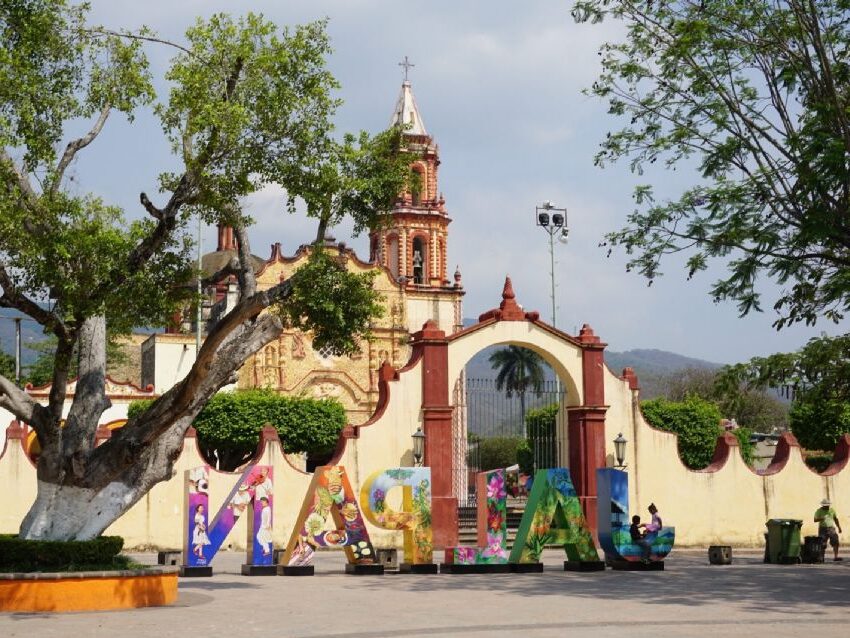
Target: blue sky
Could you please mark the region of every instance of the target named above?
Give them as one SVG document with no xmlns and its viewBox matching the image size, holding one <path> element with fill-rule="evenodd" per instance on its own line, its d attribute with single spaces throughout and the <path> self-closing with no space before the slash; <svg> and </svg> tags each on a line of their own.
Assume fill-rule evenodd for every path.
<svg viewBox="0 0 850 638">
<path fill-rule="evenodd" d="M 551 316 L 548 236 L 534 225 L 534 206 L 547 199 L 569 209 L 570 242 L 556 245 L 557 326 L 570 332 L 588 322 L 613 350 L 659 348 L 723 363 L 800 347 L 810 336 L 847 328 L 826 323 L 776 332 L 771 327 L 776 287 L 763 281 L 765 312 L 740 319 L 733 303 L 714 304 L 707 293 L 722 264 L 688 282 L 680 261 L 668 261 L 663 276 L 650 287 L 639 276 L 625 272 L 625 255 L 615 252 L 609 259 L 598 245 L 605 232 L 617 229 L 632 209 L 631 191 L 637 183 L 662 184 L 672 194 L 692 177 L 685 166 L 675 173 L 649 173 L 637 178 L 624 165 L 600 169 L 592 164 L 599 141 L 617 124 L 606 112 L 606 105 L 581 93 L 598 74 L 598 45 L 622 34 L 617 24 L 575 25 L 569 14 L 571 3 L 565 0 L 392 2 L 383 0 L 238 1 L 194 0 L 137 2 L 93 0 L 92 20 L 113 28 L 149 26 L 164 37 L 178 40 L 196 17 L 222 11 L 238 14 L 252 9 L 283 25 L 327 17 L 335 51 L 328 64 L 342 85 L 337 125 L 340 132 L 364 129 L 375 132 L 387 126 L 403 75 L 398 63 L 406 54 L 415 65 L 409 74 L 425 124 L 441 148 L 440 184 L 452 220 L 448 249 L 451 273 L 459 265 L 466 291 L 464 316 L 473 317 L 498 304 L 505 274 L 510 274 L 520 304 Z M 131 127 L 116 117 L 74 167 L 75 183 L 125 207 L 130 215 L 138 216 L 138 192 L 154 193 L 157 173 L 175 165 L 154 117 L 143 112 Z M 267 257 L 270 244 L 279 240 L 288 254 L 315 234 L 312 221 L 285 213 L 280 189 L 272 186 L 245 203 L 258 223 L 251 232 L 252 252 Z M 171 52 L 156 47 L 149 51 L 156 73 L 161 76 Z M 352 239 L 346 226 L 334 232 L 366 258 L 366 238 Z M 205 234 L 206 249 L 211 249 L 213 231 Z"/>
</svg>

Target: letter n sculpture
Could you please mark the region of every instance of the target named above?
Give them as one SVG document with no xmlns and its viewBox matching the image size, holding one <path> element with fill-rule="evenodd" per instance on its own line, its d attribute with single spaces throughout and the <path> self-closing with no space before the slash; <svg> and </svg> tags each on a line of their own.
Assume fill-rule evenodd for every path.
<svg viewBox="0 0 850 638">
<path fill-rule="evenodd" d="M 186 471 L 185 516 L 183 563 L 181 571 L 182 575 L 212 576 L 211 561 L 242 514 L 250 510 L 247 528 L 247 559 L 241 570 L 246 575 L 272 575 L 277 572 L 273 562 L 272 534 L 273 508 L 272 466 L 250 465 L 242 474 L 217 513 L 211 524 L 208 523 L 209 507 L 208 483 L 210 466 L 201 466 Z"/>
</svg>

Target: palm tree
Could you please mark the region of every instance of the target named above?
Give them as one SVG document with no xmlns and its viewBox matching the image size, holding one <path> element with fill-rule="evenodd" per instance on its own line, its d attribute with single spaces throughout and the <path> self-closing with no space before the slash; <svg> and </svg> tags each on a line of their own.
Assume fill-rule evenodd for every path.
<svg viewBox="0 0 850 638">
<path fill-rule="evenodd" d="M 494 352 L 488 359 L 493 370 L 498 370 L 495 382 L 497 391 L 504 389 L 507 397 L 511 397 L 515 393 L 519 396 L 522 423 L 525 424 L 525 395 L 529 389 L 539 395 L 542 390 L 545 378 L 544 368 L 548 367 L 545 361 L 535 352 L 526 348 L 512 345 Z"/>
</svg>

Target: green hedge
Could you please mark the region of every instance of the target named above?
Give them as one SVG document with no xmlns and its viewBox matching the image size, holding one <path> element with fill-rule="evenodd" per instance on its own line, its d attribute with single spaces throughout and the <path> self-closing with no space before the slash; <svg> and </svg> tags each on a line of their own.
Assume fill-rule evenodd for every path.
<svg viewBox="0 0 850 638">
<path fill-rule="evenodd" d="M 118 536 L 103 536 L 87 541 L 61 541 L 29 540 L 21 539 L 16 535 L 0 534 L 0 571 L 10 572 L 49 571 L 79 571 L 88 568 L 95 569 L 120 568 L 127 567 L 123 562 L 115 563 L 119 553 L 123 549 L 124 539 Z"/>
<path fill-rule="evenodd" d="M 326 456 L 334 449 L 347 419 L 343 405 L 334 399 L 316 399 L 282 396 L 269 389 L 257 389 L 217 393 L 205 406 L 193 424 L 197 431 L 199 445 L 207 459 L 214 463 L 213 451 L 217 450 L 221 470 L 233 470 L 253 454 L 258 445 L 260 429 L 267 423 L 275 427 L 285 450 L 290 453 L 306 452 L 309 456 Z M 132 418 L 147 408 L 152 401 L 136 401 L 129 406 L 128 416 Z"/>
<path fill-rule="evenodd" d="M 527 448 L 527 441 L 522 437 L 492 437 L 481 439 L 477 445 L 477 455 L 475 450 L 470 450 L 471 459 L 474 463 L 476 455 L 480 471 L 485 471 L 508 467 L 518 462 L 519 452 L 523 447 Z"/>
<path fill-rule="evenodd" d="M 721 413 L 717 405 L 712 402 L 691 395 L 681 402 L 675 402 L 660 398 L 641 402 L 641 409 L 646 420 L 654 427 L 678 434 L 679 454 L 684 464 L 691 469 L 703 469 L 711 462 L 718 438 L 724 431 L 720 425 Z M 753 446 L 749 439 L 750 431 L 744 427 L 732 432 L 738 439 L 742 457 L 746 463 L 753 464 Z"/>
</svg>

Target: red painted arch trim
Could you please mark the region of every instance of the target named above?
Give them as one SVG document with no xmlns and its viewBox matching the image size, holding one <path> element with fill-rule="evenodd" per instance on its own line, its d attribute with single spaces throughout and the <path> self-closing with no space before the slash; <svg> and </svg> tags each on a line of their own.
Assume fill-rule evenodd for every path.
<svg viewBox="0 0 850 638">
<path fill-rule="evenodd" d="M 386 360 L 378 370 L 378 401 L 373 415 L 365 422 L 357 426 L 347 425 L 342 430 L 332 457 L 328 462 L 329 465 L 334 465 L 339 463 L 346 448 L 347 440 L 359 438 L 359 432 L 361 428 L 370 426 L 382 418 L 387 408 L 390 398 L 390 389 L 389 382 L 399 380 L 399 373 Z"/>
<path fill-rule="evenodd" d="M 850 459 L 850 434 L 844 433 L 837 443 L 833 457 L 833 461 L 822 474 L 822 476 L 833 476 L 839 473 L 847 466 Z"/>
</svg>

